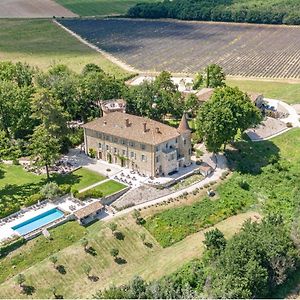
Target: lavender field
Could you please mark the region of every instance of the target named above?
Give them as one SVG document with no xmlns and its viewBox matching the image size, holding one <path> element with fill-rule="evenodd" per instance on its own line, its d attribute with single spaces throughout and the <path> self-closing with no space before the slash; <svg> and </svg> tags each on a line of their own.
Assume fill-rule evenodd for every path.
<svg viewBox="0 0 300 300">
<path fill-rule="evenodd" d="M 113 19 L 75 20 L 60 20 L 62 24 L 78 34 L 85 39 L 111 54 L 122 61 L 142 71 L 156 71 L 167 70 L 173 72 L 193 73 L 203 68 L 208 64 L 213 63 L 221 64 L 228 75 L 263 78 L 300 78 L 300 26 L 257 25 L 195 22 L 190 22 L 162 20 L 157 21 L 145 20 Z"/>
</svg>

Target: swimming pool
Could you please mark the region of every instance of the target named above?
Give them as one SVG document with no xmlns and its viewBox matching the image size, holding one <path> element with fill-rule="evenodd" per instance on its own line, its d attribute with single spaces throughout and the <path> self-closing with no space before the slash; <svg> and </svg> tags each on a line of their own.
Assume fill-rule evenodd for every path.
<svg viewBox="0 0 300 300">
<path fill-rule="evenodd" d="M 50 223 L 64 216 L 64 213 L 58 209 L 57 208 L 53 208 L 53 209 L 47 211 L 43 213 L 12 227 L 12 229 L 16 231 L 21 235 L 26 235 L 26 234 L 44 226 L 45 225 Z"/>
</svg>

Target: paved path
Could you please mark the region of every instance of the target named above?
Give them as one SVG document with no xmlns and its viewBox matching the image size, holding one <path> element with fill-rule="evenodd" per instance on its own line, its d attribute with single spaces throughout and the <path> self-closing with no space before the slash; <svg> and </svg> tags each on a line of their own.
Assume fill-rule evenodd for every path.
<svg viewBox="0 0 300 300">
<path fill-rule="evenodd" d="M 203 187 L 205 185 L 215 181 L 218 181 L 222 175 L 223 172 L 227 170 L 227 161 L 224 155 L 217 155 L 217 164 L 216 168 L 213 173 L 201 181 L 194 184 L 182 190 L 171 193 L 168 195 L 152 200 L 139 204 L 116 213 L 113 215 L 109 215 L 103 218 L 102 219 L 102 220 L 107 221 L 120 216 L 127 214 L 132 211 L 136 209 L 140 209 L 143 208 L 163 202 L 168 200 L 171 198 L 175 198 L 184 194 L 185 193 L 190 193 L 194 191 L 195 189 Z"/>
</svg>

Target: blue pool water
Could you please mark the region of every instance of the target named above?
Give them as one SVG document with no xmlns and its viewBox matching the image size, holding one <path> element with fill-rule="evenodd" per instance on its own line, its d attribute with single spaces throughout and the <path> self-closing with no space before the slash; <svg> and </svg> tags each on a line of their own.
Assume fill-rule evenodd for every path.
<svg viewBox="0 0 300 300">
<path fill-rule="evenodd" d="M 24 235 L 37 229 L 60 218 L 65 214 L 57 208 L 54 208 L 52 209 L 19 224 L 12 227 L 12 229 L 18 232 L 19 234 Z"/>
</svg>

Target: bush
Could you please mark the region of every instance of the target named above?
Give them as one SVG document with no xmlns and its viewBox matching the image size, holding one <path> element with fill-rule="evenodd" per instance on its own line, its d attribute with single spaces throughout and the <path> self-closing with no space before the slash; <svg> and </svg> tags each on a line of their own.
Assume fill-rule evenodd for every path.
<svg viewBox="0 0 300 300">
<path fill-rule="evenodd" d="M 40 193 L 41 194 L 42 194 L 44 198 L 51 200 L 55 199 L 60 193 L 61 192 L 59 187 L 57 183 L 54 182 L 50 182 L 41 188 Z"/>
<path fill-rule="evenodd" d="M 62 195 L 69 194 L 71 190 L 71 187 L 73 187 L 69 184 L 63 184 L 59 186 L 60 191 Z"/>
<path fill-rule="evenodd" d="M 37 194 L 30 195 L 30 196 L 26 198 L 25 202 L 25 206 L 27 207 L 35 204 L 39 201 L 41 201 L 45 199 L 44 195 L 43 195 L 40 193 L 35 193 Z"/>
<path fill-rule="evenodd" d="M 90 150 L 89 148 L 89 155 L 91 158 L 95 158 L 96 156 L 96 150 L 91 148 Z"/>
<path fill-rule="evenodd" d="M 286 125 L 288 128 L 292 128 L 293 126 L 294 125 L 290 122 L 287 122 Z"/>
<path fill-rule="evenodd" d="M 76 196 L 73 194 L 74 196 L 80 200 L 84 200 L 88 198 L 101 198 L 103 197 L 103 193 L 101 191 L 93 189 L 91 189 L 81 193 L 77 193 Z"/>
</svg>

